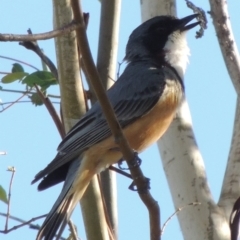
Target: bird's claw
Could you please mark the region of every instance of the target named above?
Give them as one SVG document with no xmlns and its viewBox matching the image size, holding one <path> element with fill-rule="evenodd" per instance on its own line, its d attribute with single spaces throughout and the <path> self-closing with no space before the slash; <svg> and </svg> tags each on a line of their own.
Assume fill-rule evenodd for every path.
<svg viewBox="0 0 240 240">
<path fill-rule="evenodd" d="M 129 167 L 127 168 L 122 167 L 121 165 L 122 165 L 124 160 L 122 159 L 118 161 L 118 165 L 119 169 L 124 170 L 128 170 L 132 168 L 139 167 L 141 165 L 142 161 L 138 156 L 138 153 L 136 152 L 134 152 L 134 159 L 128 162 L 129 163 Z"/>
<path fill-rule="evenodd" d="M 134 181 L 130 184 L 129 189 L 133 191 L 137 191 L 138 193 L 143 194 L 147 192 L 149 189 L 150 191 L 150 178 L 147 178 L 145 177 L 143 185 L 141 188 L 137 188 L 137 187 Z"/>
</svg>

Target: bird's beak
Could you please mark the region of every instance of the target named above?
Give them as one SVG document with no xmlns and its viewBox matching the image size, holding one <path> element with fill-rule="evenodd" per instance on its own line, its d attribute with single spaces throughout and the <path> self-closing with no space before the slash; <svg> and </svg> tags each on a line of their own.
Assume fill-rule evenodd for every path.
<svg viewBox="0 0 240 240">
<path fill-rule="evenodd" d="M 200 24 L 200 21 L 187 25 L 190 21 L 199 16 L 199 14 L 195 14 L 188 16 L 178 20 L 180 21 L 178 27 L 178 28 L 181 32 L 189 30 L 193 28 L 199 24 Z"/>
</svg>

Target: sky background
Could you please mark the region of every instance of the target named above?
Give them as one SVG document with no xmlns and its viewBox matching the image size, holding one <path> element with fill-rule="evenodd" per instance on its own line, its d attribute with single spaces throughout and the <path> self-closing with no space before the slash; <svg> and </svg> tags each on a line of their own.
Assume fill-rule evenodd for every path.
<svg viewBox="0 0 240 240">
<path fill-rule="evenodd" d="M 214 199 L 218 200 L 228 155 L 231 138 L 234 115 L 235 111 L 236 95 L 224 64 L 210 16 L 208 14 L 208 27 L 203 38 L 195 40 L 195 30 L 188 32 L 188 40 L 191 51 L 190 63 L 185 74 L 186 93 L 192 116 L 194 130 L 198 145 L 204 160 L 209 183 Z M 7 156 L 0 156 L 0 185 L 8 189 L 11 173 L 6 171 L 8 166 L 13 166 L 17 169 L 12 187 L 11 210 L 11 215 L 27 220 L 46 213 L 50 210 L 60 192 L 62 184 L 42 192 L 37 192 L 37 185 L 29 185 L 35 174 L 44 167 L 54 158 L 60 139 L 58 132 L 52 120 L 44 106 L 36 107 L 29 103 L 19 103 L 0 114 L 0 151 L 7 151 Z M 52 30 L 52 1 L 34 1 L 26 0 L 18 1 L 0 0 L 0 33 L 26 34 L 27 29 L 31 28 L 33 33 L 41 33 Z M 128 190 L 130 180 L 118 175 L 119 240 L 128 239 L 149 239 L 149 231 L 148 214 L 146 209 L 136 193 Z M 143 159 L 142 168 L 145 175 L 151 179 L 151 193 L 158 202 L 161 208 L 161 218 L 162 224 L 174 211 L 173 205 L 156 144 L 155 144 L 139 156 Z M 126 43 L 130 34 L 141 22 L 139 1 L 135 0 L 128 1 L 123 0 L 122 4 L 120 26 L 118 61 L 121 62 L 124 56 Z M 100 14 L 100 2 L 96 0 L 89 1 L 83 0 L 83 10 L 90 13 L 90 20 L 88 28 L 88 36 L 93 55 L 96 60 L 98 43 L 98 33 Z M 0 55 L 15 58 L 29 63 L 41 69 L 41 63 L 38 57 L 32 52 L 25 49 L 16 42 L 9 43 L 0 41 Z M 240 1 L 230 1 L 228 6 L 236 41 L 240 45 L 239 17 Z M 0 239 L 6 240 L 19 239 L 34 239 L 38 231 L 29 229 L 25 226 L 6 235 L 0 235 Z M 182 240 L 181 230 L 175 216 L 168 225 L 162 239 L 175 239 Z M 54 44 L 53 40 L 39 41 L 39 45 L 55 64 L 56 62 Z M 78 233 L 82 240 L 86 238 L 78 206 L 73 215 L 73 219 L 78 228 Z M 178 17 L 184 17 L 193 13 L 186 6 L 185 1 L 178 1 L 177 6 Z M 20 94 L 0 92 L 0 98 L 3 103 L 16 100 Z M 0 58 L 0 72 L 10 72 L 14 62 Z M 8 85 L 0 83 L 2 87 L 9 89 L 24 90 L 24 85 L 17 83 Z M 206 11 L 211 10 L 208 1 L 194 2 Z M 0 201 L 0 212 L 6 213 L 6 205 Z M 4 228 L 6 218 L 0 217 L 0 230 Z M 58 94 L 58 86 L 50 88 L 49 93 Z M 30 73 L 35 70 L 24 66 L 25 71 Z M 18 223 L 10 220 L 9 228 Z M 40 220 L 33 223 L 42 224 Z M 55 104 L 56 108 L 59 111 L 59 105 Z M 64 237 L 69 236 L 66 231 Z M 0 74 L 0 78 L 4 76 Z"/>
</svg>

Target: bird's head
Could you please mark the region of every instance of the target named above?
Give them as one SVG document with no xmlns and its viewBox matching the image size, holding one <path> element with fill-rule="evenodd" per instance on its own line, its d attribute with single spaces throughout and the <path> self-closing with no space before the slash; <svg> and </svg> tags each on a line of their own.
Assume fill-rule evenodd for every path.
<svg viewBox="0 0 240 240">
<path fill-rule="evenodd" d="M 135 29 L 130 36 L 126 48 L 126 53 L 125 60 L 129 61 L 149 59 L 153 59 L 161 64 L 167 63 L 176 69 L 181 77 L 185 71 L 188 60 L 188 56 L 191 54 L 186 41 L 186 32 L 197 25 L 201 22 L 196 22 L 189 24 L 188 23 L 192 20 L 198 16 L 198 14 L 194 14 L 181 19 L 176 18 L 172 16 L 158 16 L 148 20 Z"/>
</svg>

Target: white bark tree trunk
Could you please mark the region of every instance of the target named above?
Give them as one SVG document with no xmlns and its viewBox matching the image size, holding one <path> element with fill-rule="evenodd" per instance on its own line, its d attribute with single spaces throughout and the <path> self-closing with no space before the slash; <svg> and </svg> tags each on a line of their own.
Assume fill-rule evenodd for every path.
<svg viewBox="0 0 240 240">
<path fill-rule="evenodd" d="M 209 188 L 206 176 L 204 163 L 195 139 L 192 127 L 191 115 L 189 109 L 186 99 L 185 99 L 179 108 L 175 118 L 168 130 L 158 142 L 158 145 L 162 161 L 174 204 L 175 209 L 186 206 L 190 203 L 198 202 L 201 204 L 196 206 L 185 208 L 178 216 L 179 221 L 183 235 L 185 240 L 204 240 L 202 239 L 226 240 L 230 239 L 230 234 L 228 220 L 225 216 L 223 209 L 218 206 L 214 201 Z M 175 1 L 171 0 L 167 1 L 168 0 L 143 0 L 141 4 L 142 10 L 142 20 L 145 21 L 150 18 L 157 15 L 176 15 L 176 8 Z"/>
</svg>

